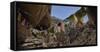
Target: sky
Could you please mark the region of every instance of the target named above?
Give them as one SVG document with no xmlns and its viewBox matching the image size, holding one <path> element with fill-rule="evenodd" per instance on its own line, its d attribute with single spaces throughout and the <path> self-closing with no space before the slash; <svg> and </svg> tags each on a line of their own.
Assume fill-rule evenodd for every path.
<svg viewBox="0 0 100 52">
<path fill-rule="evenodd" d="M 83 19 L 83 21 L 85 24 L 88 20 L 88 16 L 86 14 Z"/>
<path fill-rule="evenodd" d="M 51 16 L 54 16 L 58 18 L 63 20 L 73 14 L 81 8 L 81 7 L 76 6 L 78 7 L 74 6 L 62 6 L 58 5 L 60 6 L 56 5 L 52 5 L 51 14 Z M 88 19 L 87 14 L 83 20 L 85 20 L 85 23 Z"/>
<path fill-rule="evenodd" d="M 68 6 L 61 6 L 53 5 L 52 7 L 51 16 L 54 16 L 60 19 L 64 19 L 73 14 L 78 10 L 80 9 L 80 7 Z"/>
</svg>

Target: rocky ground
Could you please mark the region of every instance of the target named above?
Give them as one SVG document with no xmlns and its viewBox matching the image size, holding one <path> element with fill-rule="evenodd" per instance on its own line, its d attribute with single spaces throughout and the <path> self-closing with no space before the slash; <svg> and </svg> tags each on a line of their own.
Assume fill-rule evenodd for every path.
<svg viewBox="0 0 100 52">
<path fill-rule="evenodd" d="M 36 29 L 33 30 L 33 37 L 31 38 L 26 39 L 25 41 L 26 42 L 21 45 L 22 48 L 31 48 L 46 47 L 54 47 L 65 46 L 69 46 L 84 45 L 92 45 L 96 44 L 96 31 L 95 27 L 93 28 L 92 26 L 91 28 L 87 26 L 84 26 L 84 27 L 80 29 L 76 28 L 74 28 L 66 27 L 66 33 L 52 33 L 45 30 L 44 31 L 40 31 Z"/>
</svg>

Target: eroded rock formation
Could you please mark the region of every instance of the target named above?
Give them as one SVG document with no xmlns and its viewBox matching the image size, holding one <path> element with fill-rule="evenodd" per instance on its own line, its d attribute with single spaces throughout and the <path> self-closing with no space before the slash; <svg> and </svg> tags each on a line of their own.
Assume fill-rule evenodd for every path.
<svg viewBox="0 0 100 52">
<path fill-rule="evenodd" d="M 31 23 L 33 27 L 35 27 L 40 24 L 41 24 L 41 26 L 49 27 L 50 25 L 50 21 L 49 23 L 50 19 L 51 7 L 47 5 L 42 5 L 28 4 L 21 4 L 20 6 L 19 4 L 19 9 L 21 13 L 24 17 L 25 18 L 30 22 L 28 23 Z"/>
<path fill-rule="evenodd" d="M 47 5 L 42 5 L 28 4 L 18 4 L 17 7 L 17 30 L 18 28 L 17 33 L 18 33 L 17 36 L 17 42 L 19 45 L 18 46 L 23 43 L 24 43 L 27 38 L 32 39 L 34 37 L 32 33 L 32 28 L 35 28 L 39 30 L 44 30 L 49 28 L 51 22 L 50 15 L 51 11 L 51 7 Z"/>
<path fill-rule="evenodd" d="M 97 18 L 97 7 L 87 7 L 87 12 L 89 20 L 88 24 L 89 23 L 91 25 L 96 25 L 97 20 L 96 22 Z"/>
</svg>

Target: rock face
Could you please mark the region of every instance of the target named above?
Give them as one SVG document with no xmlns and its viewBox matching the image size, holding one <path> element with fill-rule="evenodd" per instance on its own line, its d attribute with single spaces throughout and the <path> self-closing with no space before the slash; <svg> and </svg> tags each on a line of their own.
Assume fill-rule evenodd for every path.
<svg viewBox="0 0 100 52">
<path fill-rule="evenodd" d="M 96 25 L 97 20 L 96 22 L 97 18 L 97 7 L 87 7 L 87 12 L 89 19 L 89 23 L 93 25 L 93 24 Z"/>
<path fill-rule="evenodd" d="M 44 26 L 45 28 L 44 29 L 48 28 L 50 25 L 50 20 L 51 22 L 50 17 L 51 11 L 51 7 L 47 5 L 42 5 L 28 4 L 20 4 L 18 10 L 19 8 L 20 13 L 21 11 L 22 17 L 23 15 L 25 19 L 26 18 L 29 23 L 34 27 L 40 28 L 38 27 L 36 26 Z"/>
<path fill-rule="evenodd" d="M 68 22 L 72 23 L 73 28 L 74 27 L 78 27 L 81 28 L 83 25 L 83 18 L 86 14 L 86 12 L 84 8 L 82 6 L 80 9 L 73 14 L 69 16 L 69 17 L 64 20 L 65 21 L 70 21 Z"/>
<path fill-rule="evenodd" d="M 22 46 L 20 45 L 26 42 L 25 41 L 26 39 L 30 39 L 30 40 L 35 37 L 33 35 L 32 33 L 32 29 L 35 28 L 39 30 L 44 30 L 48 28 L 49 28 L 51 21 L 50 15 L 51 11 L 51 7 L 47 5 L 42 5 L 28 4 L 18 4 L 17 7 L 17 30 L 18 28 L 17 33 L 17 42 L 18 46 Z M 24 47 L 26 45 L 25 43 Z M 32 43 L 27 43 L 30 44 Z"/>
</svg>

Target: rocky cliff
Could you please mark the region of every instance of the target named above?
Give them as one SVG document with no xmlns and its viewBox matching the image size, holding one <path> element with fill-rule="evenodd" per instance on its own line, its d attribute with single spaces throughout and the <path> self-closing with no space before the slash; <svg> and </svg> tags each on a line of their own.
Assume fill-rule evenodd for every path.
<svg viewBox="0 0 100 52">
<path fill-rule="evenodd" d="M 47 27 L 51 26 L 50 25 L 50 17 L 51 11 L 51 7 L 47 5 L 42 5 L 28 4 L 20 4 L 18 10 L 20 10 L 20 12 L 25 19 L 27 19 L 28 22 L 34 27 L 38 26 L 39 25 Z"/>
<path fill-rule="evenodd" d="M 42 5 L 28 4 L 18 4 L 17 7 L 17 30 L 18 28 L 17 33 L 17 40 L 18 48 L 21 44 L 25 43 L 26 39 L 32 39 L 33 38 L 32 29 L 33 28 L 40 30 L 44 30 L 49 28 L 50 26 L 51 20 L 50 16 L 51 12 L 51 6 L 46 5 Z"/>
</svg>

